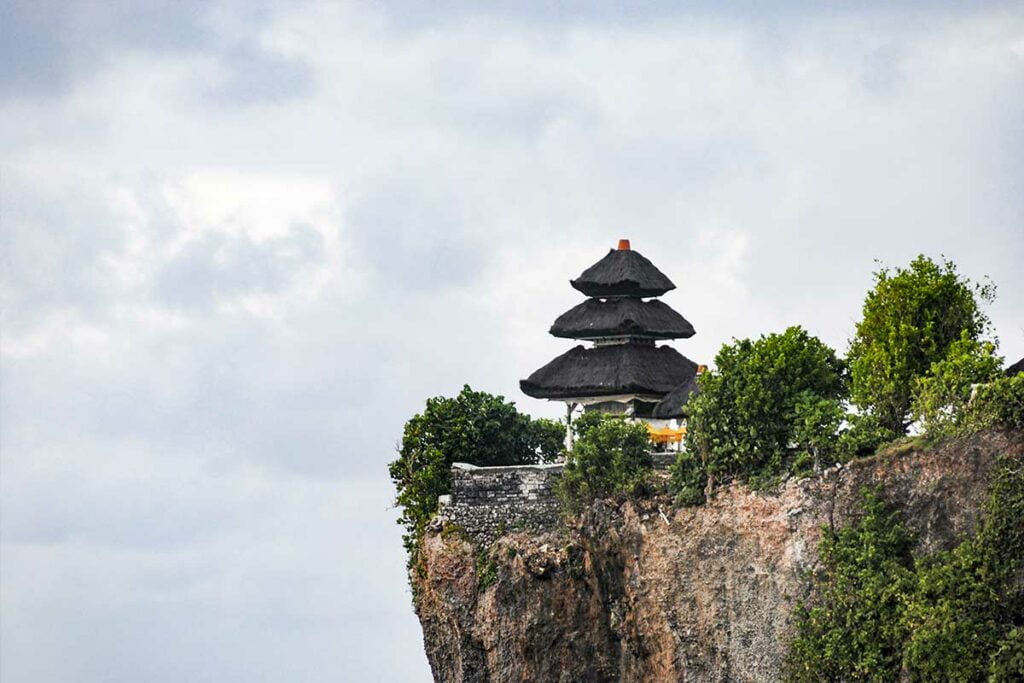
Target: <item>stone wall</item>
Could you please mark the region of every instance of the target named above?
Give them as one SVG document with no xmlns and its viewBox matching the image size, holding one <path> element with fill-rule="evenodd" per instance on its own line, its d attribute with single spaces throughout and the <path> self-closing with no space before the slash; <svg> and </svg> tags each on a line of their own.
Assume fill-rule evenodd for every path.
<svg viewBox="0 0 1024 683">
<path fill-rule="evenodd" d="M 548 531 L 559 521 L 559 509 L 554 487 L 563 470 L 563 464 L 482 467 L 456 462 L 451 468 L 452 494 L 440 497 L 442 511 L 438 521 L 456 524 L 469 534 L 474 541 L 486 545 L 505 532 L 515 530 Z M 676 459 L 677 452 L 655 452 L 651 454 L 653 470 L 665 472 Z"/>
<path fill-rule="evenodd" d="M 562 472 L 562 464 L 491 467 L 480 467 L 456 462 L 452 467 L 452 494 L 448 497 L 442 497 L 444 519 L 459 526 L 477 542 L 486 545 L 506 531 L 525 530 L 540 532 L 550 529 L 559 519 L 558 503 L 554 491 L 554 484 Z"/>
</svg>

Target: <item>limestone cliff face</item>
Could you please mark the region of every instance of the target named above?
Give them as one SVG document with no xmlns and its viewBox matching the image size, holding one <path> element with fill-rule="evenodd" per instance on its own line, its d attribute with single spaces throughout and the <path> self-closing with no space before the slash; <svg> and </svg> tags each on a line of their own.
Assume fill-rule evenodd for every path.
<svg viewBox="0 0 1024 683">
<path fill-rule="evenodd" d="M 454 535 L 432 532 L 425 538 L 420 572 L 414 572 L 414 584 L 428 658 L 438 681 L 777 681 L 794 626 L 793 613 L 797 600 L 807 599 L 823 525 L 845 526 L 858 513 L 860 488 L 882 483 L 887 497 L 904 509 L 907 526 L 917 534 L 920 553 L 946 548 L 976 528 L 996 458 L 1002 453 L 1024 453 L 1024 435 L 987 432 L 930 450 L 896 453 L 859 460 L 811 479 L 787 482 L 777 495 L 755 494 L 738 485 L 720 491 L 704 506 L 672 510 L 667 500 L 599 502 L 565 528 L 542 533 L 515 532 L 500 537 L 489 550 L 490 562 L 479 562 L 480 549 Z M 483 566 L 497 578 L 481 589 L 477 572 Z"/>
</svg>

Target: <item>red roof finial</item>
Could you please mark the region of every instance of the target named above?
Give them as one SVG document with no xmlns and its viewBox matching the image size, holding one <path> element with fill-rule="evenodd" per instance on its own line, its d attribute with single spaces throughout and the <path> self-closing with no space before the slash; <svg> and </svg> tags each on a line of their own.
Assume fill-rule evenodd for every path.
<svg viewBox="0 0 1024 683">
<path fill-rule="evenodd" d="M 630 241 L 627 239 L 620 239 L 618 243 L 618 250 L 630 250 Z"/>
</svg>

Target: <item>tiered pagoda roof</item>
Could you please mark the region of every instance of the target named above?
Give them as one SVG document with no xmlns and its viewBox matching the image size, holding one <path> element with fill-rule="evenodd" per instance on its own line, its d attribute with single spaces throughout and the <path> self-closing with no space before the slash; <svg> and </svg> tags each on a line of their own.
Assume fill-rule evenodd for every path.
<svg viewBox="0 0 1024 683">
<path fill-rule="evenodd" d="M 645 301 L 634 298 L 619 297 L 605 300 L 591 298 L 571 309 L 557 318 L 550 329 L 550 334 L 557 337 L 585 340 L 622 336 L 635 336 L 657 339 L 689 338 L 695 334 L 693 326 L 683 317 L 663 302 L 655 300 Z"/>
<path fill-rule="evenodd" d="M 588 348 L 577 346 L 553 360 L 520 382 L 521 389 L 528 395 L 538 398 L 559 399 L 628 395 L 663 396 L 694 376 L 698 365 L 670 347 L 638 344 L 621 344 Z"/>
<path fill-rule="evenodd" d="M 696 331 L 688 321 L 663 302 L 642 299 L 659 296 L 675 288 L 674 284 L 646 258 L 631 249 L 628 240 L 621 240 L 618 249 L 613 250 L 570 283 L 590 298 L 558 317 L 550 329 L 552 336 L 594 341 L 595 347 L 578 346 L 559 356 L 520 382 L 521 390 L 533 397 L 584 403 L 605 400 L 658 402 L 674 390 L 690 382 L 696 375 L 698 365 L 670 347 L 656 345 L 657 340 L 692 337 Z"/>
<path fill-rule="evenodd" d="M 656 267 L 645 257 L 629 248 L 628 240 L 622 240 L 627 243 L 626 248 L 613 249 L 604 257 L 586 270 L 577 278 L 571 281 L 572 286 L 588 296 L 595 297 L 628 296 L 633 297 L 655 297 L 660 296 L 675 288 L 674 284 Z"/>
</svg>

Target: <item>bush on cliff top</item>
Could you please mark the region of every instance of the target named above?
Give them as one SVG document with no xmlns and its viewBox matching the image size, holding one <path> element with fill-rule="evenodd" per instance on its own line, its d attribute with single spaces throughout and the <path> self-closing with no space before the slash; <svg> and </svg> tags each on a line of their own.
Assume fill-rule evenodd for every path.
<svg viewBox="0 0 1024 683">
<path fill-rule="evenodd" d="M 977 387 L 967 412 L 968 416 L 963 433 L 969 433 L 993 426 L 1015 429 L 1024 429 L 1024 372 L 1011 377 L 1003 377 L 983 385 Z"/>
<path fill-rule="evenodd" d="M 564 428 L 559 422 L 541 419 L 535 420 L 517 411 L 514 405 L 502 397 L 472 390 L 467 384 L 456 398 L 438 397 L 428 399 L 423 413 L 415 415 L 405 425 L 398 459 L 389 464 L 389 472 L 397 491 L 396 502 L 403 508 L 398 522 L 407 529 L 403 539 L 411 559 L 426 524 L 437 509 L 438 497 L 449 493 L 451 487 L 450 468 L 455 461 L 484 466 L 528 464 L 555 459 L 563 449 Z"/>
<path fill-rule="evenodd" d="M 688 405 L 687 453 L 682 454 L 673 472 L 673 490 L 688 502 L 699 502 L 697 491 L 707 476 L 716 482 L 738 479 L 757 487 L 766 487 L 793 470 L 809 469 L 810 463 L 829 464 L 835 452 L 838 430 L 844 416 L 842 402 L 846 394 L 844 365 L 830 348 L 797 325 L 782 333 L 763 336 L 756 340 L 744 339 L 723 345 L 716 357 L 716 369 L 702 374 L 699 379 L 700 392 Z"/>
<path fill-rule="evenodd" d="M 590 412 L 582 415 L 573 422 L 574 443 L 557 486 L 557 493 L 565 509 L 574 513 L 594 499 L 620 495 L 635 495 L 643 492 L 651 473 L 650 442 L 646 427 L 641 423 L 630 422 L 621 418 Z"/>
<path fill-rule="evenodd" d="M 952 345 L 965 336 L 970 340 L 979 340 L 990 328 L 990 321 L 980 308 L 979 302 L 992 302 L 996 293 L 992 284 L 976 285 L 959 275 L 952 261 L 938 263 L 920 254 L 907 268 L 883 269 L 875 273 L 875 285 L 865 299 L 862 314 L 848 352 L 851 376 L 851 397 L 854 403 L 884 429 L 890 439 L 903 436 L 909 426 L 915 381 L 929 373 L 933 364 L 944 359 Z"/>
</svg>

